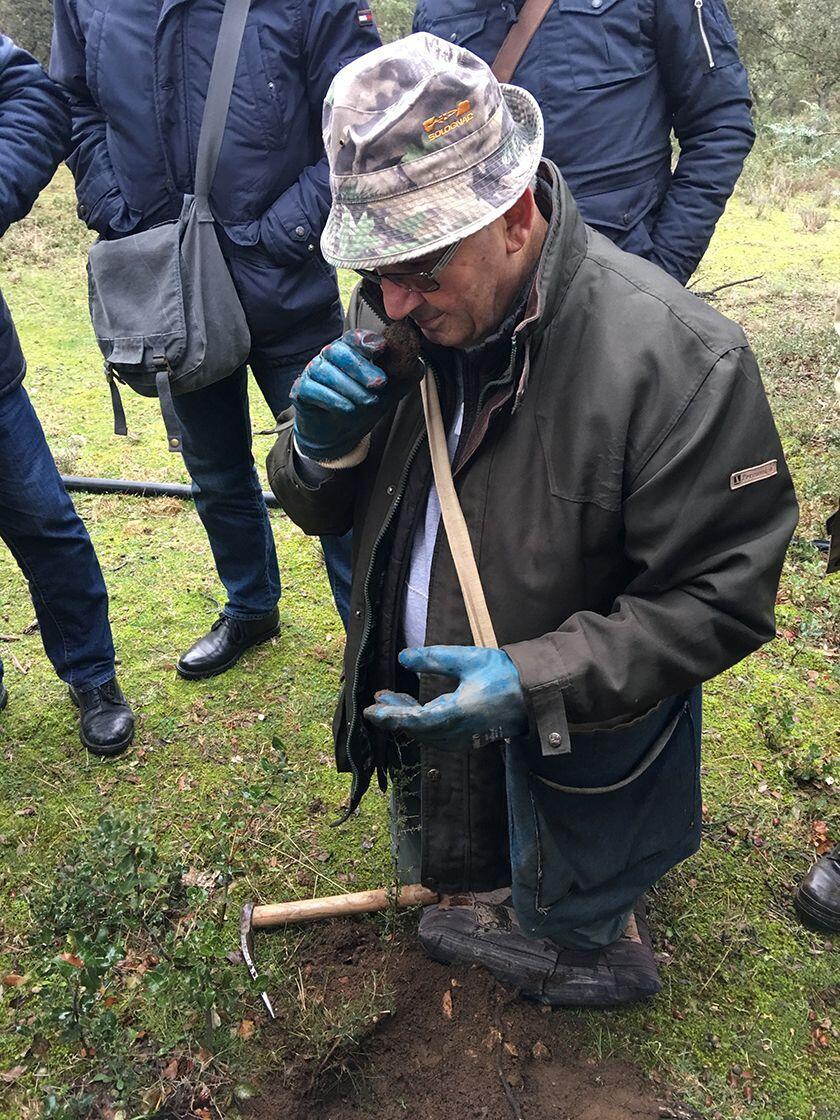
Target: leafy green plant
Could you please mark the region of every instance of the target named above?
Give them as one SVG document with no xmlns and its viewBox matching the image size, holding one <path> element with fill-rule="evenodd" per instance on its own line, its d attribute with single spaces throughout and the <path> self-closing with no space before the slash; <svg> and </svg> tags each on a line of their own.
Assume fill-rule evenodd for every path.
<svg viewBox="0 0 840 1120">
<path fill-rule="evenodd" d="M 57 872 L 52 889 L 43 895 L 33 897 L 30 903 L 35 930 L 32 939 L 34 947 L 47 949 L 69 935 L 92 939 L 104 934 L 114 938 L 130 929 L 153 933 L 165 927 L 187 908 L 187 891 L 182 880 L 183 867 L 164 860 L 150 840 L 147 827 L 126 814 L 112 813 L 101 817 L 92 831 L 69 850 Z"/>
</svg>

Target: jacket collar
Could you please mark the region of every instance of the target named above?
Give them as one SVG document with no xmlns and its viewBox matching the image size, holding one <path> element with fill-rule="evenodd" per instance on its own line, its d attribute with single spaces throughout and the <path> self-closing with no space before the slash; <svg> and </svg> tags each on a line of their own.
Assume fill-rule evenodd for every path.
<svg viewBox="0 0 840 1120">
<path fill-rule="evenodd" d="M 531 347 L 539 342 L 543 333 L 560 311 L 572 281 L 586 253 L 587 247 L 586 227 L 566 183 L 556 165 L 548 159 L 541 161 L 538 171 L 538 198 L 549 211 L 546 215 L 548 226 L 533 284 L 523 316 L 512 334 L 522 343 L 523 362 L 517 386 L 514 412 L 519 405 L 529 382 Z"/>
</svg>

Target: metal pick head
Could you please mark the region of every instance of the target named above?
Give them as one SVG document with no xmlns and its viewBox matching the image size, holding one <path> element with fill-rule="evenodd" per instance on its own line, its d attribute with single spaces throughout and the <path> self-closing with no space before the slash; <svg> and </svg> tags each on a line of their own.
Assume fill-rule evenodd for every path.
<svg viewBox="0 0 840 1120">
<path fill-rule="evenodd" d="M 249 973 L 254 981 L 259 980 L 259 973 L 255 963 L 255 957 L 252 925 L 254 904 L 248 901 L 243 907 L 240 918 L 240 950 L 244 961 Z M 276 1015 L 266 991 L 260 993 L 262 1001 L 271 1019 L 276 1021 Z"/>
</svg>

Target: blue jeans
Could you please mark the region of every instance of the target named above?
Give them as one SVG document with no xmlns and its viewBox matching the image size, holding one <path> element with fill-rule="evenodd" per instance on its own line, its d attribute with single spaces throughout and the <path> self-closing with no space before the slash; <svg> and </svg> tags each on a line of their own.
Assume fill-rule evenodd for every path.
<svg viewBox="0 0 840 1120">
<path fill-rule="evenodd" d="M 183 457 L 191 478 L 197 511 L 207 534 L 219 576 L 227 593 L 226 616 L 250 621 L 261 618 L 275 610 L 282 589 L 273 534 L 253 457 L 246 367 L 242 366 L 230 376 L 203 389 L 173 398 L 181 425 Z M 350 576 L 350 537 L 322 539 L 328 575 L 339 614 L 346 625 L 349 608 Z M 306 362 L 301 362 L 252 370 L 260 389 L 274 417 L 288 407 L 290 389 Z"/>
<path fill-rule="evenodd" d="M 44 648 L 60 679 L 82 692 L 97 687 L 115 675 L 114 650 L 108 616 L 108 598 L 102 574 L 91 540 L 62 483 L 39 421 L 22 385 L 0 397 L 0 533 L 28 581 Z M 0 681 L 4 672 L 0 662 Z"/>
</svg>

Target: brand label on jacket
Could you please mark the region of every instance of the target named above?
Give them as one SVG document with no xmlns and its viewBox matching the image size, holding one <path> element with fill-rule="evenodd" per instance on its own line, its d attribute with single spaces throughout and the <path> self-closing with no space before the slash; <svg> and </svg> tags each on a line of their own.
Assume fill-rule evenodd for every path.
<svg viewBox="0 0 840 1120">
<path fill-rule="evenodd" d="M 739 471 L 733 472 L 730 477 L 730 489 L 734 490 L 777 474 L 777 461 L 776 459 Z"/>
</svg>

